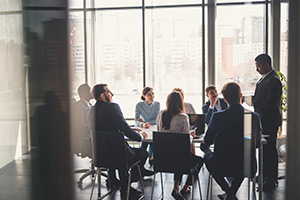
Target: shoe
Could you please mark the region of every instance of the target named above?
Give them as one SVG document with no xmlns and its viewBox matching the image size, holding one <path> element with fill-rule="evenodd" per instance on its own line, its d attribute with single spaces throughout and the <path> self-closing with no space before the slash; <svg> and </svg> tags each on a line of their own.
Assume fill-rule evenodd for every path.
<svg viewBox="0 0 300 200">
<path fill-rule="evenodd" d="M 142 177 L 146 176 L 150 176 L 154 175 L 154 172 L 146 169 L 144 167 L 141 171 L 141 173 Z"/>
<path fill-rule="evenodd" d="M 109 191 L 109 189 L 114 190 L 119 188 L 120 186 L 120 181 L 116 179 L 110 182 L 109 183 L 108 179 L 106 179 L 106 187 Z"/>
<path fill-rule="evenodd" d="M 263 185 L 263 191 L 270 191 L 275 189 L 276 187 L 276 182 L 265 182 Z"/>
<path fill-rule="evenodd" d="M 227 195 L 226 199 L 224 200 L 237 200 L 239 199 L 235 196 L 237 195 Z"/>
<path fill-rule="evenodd" d="M 217 195 L 220 200 L 225 200 L 227 196 L 227 194 L 225 193 L 221 194 L 219 194 Z"/>
<path fill-rule="evenodd" d="M 173 189 L 172 193 L 170 194 L 177 200 L 185 200 L 183 196 L 175 190 Z"/>
<path fill-rule="evenodd" d="M 188 186 L 186 190 L 181 189 L 180 192 L 180 194 L 184 197 L 186 197 L 191 191 L 190 186 Z"/>
</svg>

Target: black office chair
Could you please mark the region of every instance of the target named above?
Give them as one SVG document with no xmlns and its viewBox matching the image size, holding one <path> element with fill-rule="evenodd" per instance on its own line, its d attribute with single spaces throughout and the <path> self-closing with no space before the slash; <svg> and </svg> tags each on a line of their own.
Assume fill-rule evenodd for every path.
<svg viewBox="0 0 300 200">
<path fill-rule="evenodd" d="M 227 161 L 221 161 L 216 167 L 221 166 L 223 174 L 229 180 L 233 178 L 239 174 L 243 174 L 248 180 L 248 200 L 250 199 L 251 194 L 250 190 L 252 181 L 252 198 L 256 200 L 256 196 L 255 185 L 256 181 L 255 177 L 257 168 L 256 159 L 256 138 L 238 137 L 227 136 L 223 137 L 217 136 L 215 138 L 214 152 L 220 157 Z M 207 195 L 207 199 L 212 199 L 212 175 L 213 174 L 209 173 L 208 182 Z M 208 197 L 210 193 L 210 198 Z"/>
<path fill-rule="evenodd" d="M 192 167 L 186 164 L 191 156 L 190 137 L 188 133 L 182 133 L 160 132 L 153 132 L 153 151 L 155 159 L 154 160 L 154 171 L 155 173 L 153 181 L 152 186 L 151 200 L 152 200 L 153 196 L 154 187 L 155 179 L 156 172 L 160 172 L 161 176 L 161 185 L 162 195 L 161 199 L 164 199 L 163 182 L 162 173 L 169 173 L 182 172 L 185 174 L 193 174 L 198 166 Z M 199 187 L 199 192 L 202 200 L 202 196 L 199 176 L 198 174 L 197 176 Z M 194 189 L 192 186 L 192 200 L 194 197 Z M 194 175 L 191 183 L 194 185 Z"/>
<path fill-rule="evenodd" d="M 110 187 L 109 192 L 101 196 L 101 186 L 100 188 L 101 180 L 101 169 L 105 168 L 106 169 L 126 169 L 129 175 L 128 180 L 127 196 L 127 200 L 129 200 L 129 195 L 131 179 L 131 174 L 133 167 L 137 167 L 139 174 L 140 182 L 142 187 L 142 191 L 144 194 L 144 189 L 143 182 L 139 165 L 138 166 L 139 161 L 128 167 L 127 159 L 127 155 L 125 147 L 124 135 L 120 132 L 104 131 L 92 131 L 92 137 L 93 155 L 94 165 L 97 169 L 98 185 L 98 199 L 103 199 L 114 191 Z M 93 180 L 93 184 L 92 188 L 91 197 L 92 198 L 94 186 L 95 184 L 95 180 Z M 108 181 L 110 180 L 108 177 Z"/>
</svg>

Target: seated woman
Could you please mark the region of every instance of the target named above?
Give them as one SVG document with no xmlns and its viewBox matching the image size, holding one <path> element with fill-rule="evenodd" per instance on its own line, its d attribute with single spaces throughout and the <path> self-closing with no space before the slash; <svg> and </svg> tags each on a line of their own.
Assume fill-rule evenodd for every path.
<svg viewBox="0 0 300 200">
<path fill-rule="evenodd" d="M 167 108 L 159 113 L 157 119 L 157 130 L 160 131 L 176 132 L 189 133 L 191 134 L 191 141 L 193 136 L 195 138 L 195 131 L 190 132 L 189 121 L 187 114 L 185 114 L 183 104 L 183 98 L 180 93 L 175 91 L 168 95 L 166 104 Z M 183 200 L 185 195 L 190 192 L 190 187 L 188 186 L 192 184 L 192 175 L 190 174 L 187 179 L 185 184 L 179 193 L 179 186 L 181 182 L 183 173 L 182 172 L 178 172 L 174 174 L 174 187 L 171 195 L 177 200 Z M 198 163 L 198 168 L 194 172 L 198 174 L 200 169 L 203 164 L 203 158 L 194 155 L 195 151 L 193 143 L 191 143 L 191 156 L 192 158 L 190 163 L 185 163 L 192 168 Z"/>
<path fill-rule="evenodd" d="M 136 105 L 135 114 L 135 118 L 136 126 L 138 126 L 144 128 L 150 128 L 152 125 L 156 125 L 156 119 L 158 114 L 160 110 L 160 103 L 156 101 L 154 101 L 154 93 L 153 88 L 149 87 L 145 87 L 142 92 L 141 101 Z M 153 166 L 153 158 L 152 145 L 150 145 L 148 155 L 149 153 L 149 164 Z M 148 147 L 149 143 L 147 143 L 143 142 L 141 147 L 145 149 Z"/>
<path fill-rule="evenodd" d="M 191 103 L 185 102 L 184 103 L 184 109 L 186 114 L 196 114 L 195 110 Z M 184 102 L 184 91 L 180 88 L 175 88 L 171 91 L 173 92 L 177 91 L 178 92 L 182 95 L 183 99 Z"/>
</svg>

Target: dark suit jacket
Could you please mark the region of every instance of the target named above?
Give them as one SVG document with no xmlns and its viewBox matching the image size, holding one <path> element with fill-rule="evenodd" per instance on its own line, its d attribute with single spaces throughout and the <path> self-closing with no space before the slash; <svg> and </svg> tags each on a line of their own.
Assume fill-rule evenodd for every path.
<svg viewBox="0 0 300 200">
<path fill-rule="evenodd" d="M 257 83 L 253 100 L 255 112 L 259 113 L 261 120 L 263 129 L 263 133 L 268 134 L 277 134 L 273 131 L 278 129 L 276 128 L 282 124 L 281 109 L 280 102 L 281 104 L 282 86 L 281 81 L 274 70 L 265 77 L 262 81 Z"/>
<path fill-rule="evenodd" d="M 130 128 L 125 119 L 118 104 L 114 103 L 109 103 L 102 101 L 98 100 L 95 105 L 91 109 L 88 115 L 89 125 L 91 130 L 104 131 L 119 131 L 121 132 L 130 139 L 134 141 L 139 141 L 143 140 L 139 133 Z M 126 143 L 126 147 L 128 159 L 132 159 L 135 157 L 135 153 L 130 146 Z"/>
<path fill-rule="evenodd" d="M 206 116 L 205 121 L 206 124 L 209 124 L 212 114 L 217 111 L 214 107 L 214 109 L 209 109 L 210 104 L 210 100 L 208 101 L 202 106 L 202 110 L 203 114 L 207 115 Z M 228 108 L 228 106 L 226 102 L 225 102 L 223 98 L 219 98 L 219 99 L 221 106 L 222 110 L 226 110 L 224 109 Z"/>
<path fill-rule="evenodd" d="M 225 110 L 216 112 L 213 114 L 212 118 L 205 135 L 204 140 L 205 144 L 210 145 L 215 143 L 214 148 L 214 152 L 210 161 L 210 165 L 213 171 L 217 171 L 227 176 L 243 175 L 244 147 L 244 109 L 241 104 L 236 104 L 231 106 Z M 252 124 L 252 135 L 256 137 L 256 144 L 253 145 L 258 147 L 260 143 L 261 131 L 261 125 L 259 115 L 255 113 L 248 111 L 249 114 L 251 114 Z"/>
</svg>

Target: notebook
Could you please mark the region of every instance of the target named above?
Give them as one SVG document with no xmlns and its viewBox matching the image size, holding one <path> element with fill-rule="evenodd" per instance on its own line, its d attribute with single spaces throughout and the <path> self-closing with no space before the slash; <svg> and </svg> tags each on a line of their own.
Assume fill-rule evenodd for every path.
<svg viewBox="0 0 300 200">
<path fill-rule="evenodd" d="M 196 136 L 198 136 L 198 137 L 202 135 L 203 133 L 204 135 L 205 127 L 205 114 L 188 114 L 189 117 L 190 127 L 192 131 L 193 129 L 197 128 L 196 131 Z"/>
</svg>

